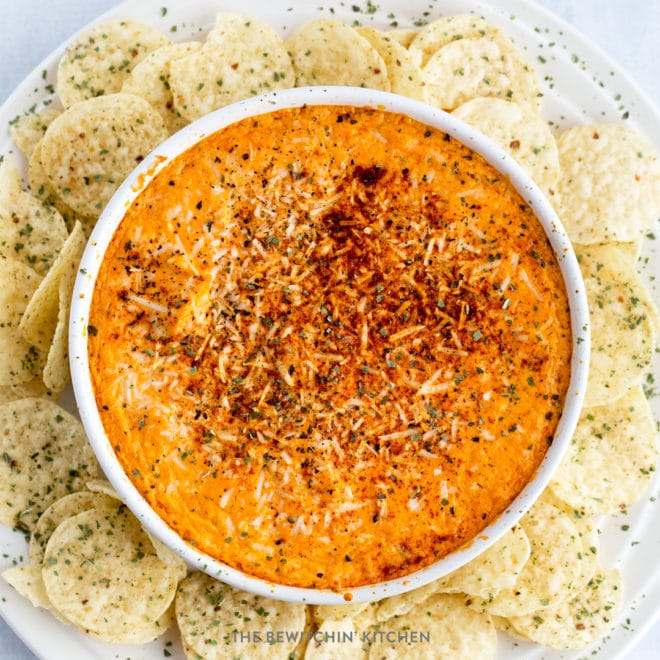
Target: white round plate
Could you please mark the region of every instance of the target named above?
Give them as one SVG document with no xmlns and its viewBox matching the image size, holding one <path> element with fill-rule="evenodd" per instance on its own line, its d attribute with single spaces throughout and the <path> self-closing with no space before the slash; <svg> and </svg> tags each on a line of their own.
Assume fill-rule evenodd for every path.
<svg viewBox="0 0 660 660">
<path fill-rule="evenodd" d="M 555 129 L 578 123 L 625 122 L 643 133 L 660 153 L 660 114 L 623 71 L 569 25 L 527 0 L 404 0 L 381 0 L 377 3 L 356 0 L 295 3 L 290 0 L 193 0 L 174 4 L 158 0 L 127 1 L 100 17 L 99 21 L 115 18 L 130 19 L 150 23 L 177 41 L 203 37 L 219 9 L 235 11 L 264 20 L 282 31 L 284 36 L 308 20 L 322 16 L 379 27 L 414 27 L 442 15 L 472 12 L 482 16 L 511 36 L 536 68 L 545 93 L 544 115 Z M 660 482 L 658 476 L 642 501 L 621 514 L 602 519 L 600 526 L 603 564 L 620 567 L 624 575 L 624 609 L 612 635 L 593 647 L 575 652 L 558 652 L 537 645 L 515 642 L 501 634 L 497 657 L 511 659 L 573 659 L 589 657 L 623 658 L 660 616 L 660 512 L 655 504 Z M 140 646 L 123 646 L 103 644 L 35 608 L 0 579 L 0 614 L 37 655 L 47 659 L 56 657 L 112 659 L 126 657 L 139 660 L 185 657 L 175 628 L 155 642 Z M 8 121 L 48 98 L 48 85 L 55 83 L 57 63 L 63 51 L 63 45 L 51 54 L 20 84 L 0 110 L 0 154 L 6 154 L 14 148 L 8 133 Z M 26 546 L 23 536 L 0 525 L 0 571 L 25 558 Z M 654 241 L 647 239 L 639 266 L 657 302 L 658 294 L 652 283 L 660 276 L 660 266 Z M 652 399 L 655 418 L 660 420 L 660 400 Z M 67 391 L 62 404 L 73 409 L 73 399 Z M 652 372 L 659 373 L 660 359 L 657 355 Z M 161 9 L 164 5 L 169 9 L 163 17 Z"/>
</svg>

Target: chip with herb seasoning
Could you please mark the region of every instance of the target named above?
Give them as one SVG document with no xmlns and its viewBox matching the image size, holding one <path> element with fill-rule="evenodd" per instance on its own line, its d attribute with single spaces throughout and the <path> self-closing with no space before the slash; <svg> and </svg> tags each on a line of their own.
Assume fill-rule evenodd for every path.
<svg viewBox="0 0 660 660">
<path fill-rule="evenodd" d="M 559 162 L 556 142 L 545 120 L 541 118 L 537 111 L 515 103 L 496 98 L 486 97 L 473 99 L 455 109 L 453 114 L 482 132 L 516 160 L 554 204 L 559 176 Z"/>
<path fill-rule="evenodd" d="M 121 504 L 115 499 L 103 494 L 81 490 L 64 496 L 51 504 L 40 516 L 31 534 L 28 549 L 29 563 L 35 565 L 41 569 L 47 543 L 56 528 L 67 519 L 89 509 L 106 510 L 110 512 Z"/>
<path fill-rule="evenodd" d="M 20 116 L 15 123 L 10 126 L 10 135 L 18 147 L 29 161 L 36 145 L 42 138 L 50 124 L 55 118 L 61 114 L 61 110 L 53 107 L 47 107 L 36 113 L 30 113 Z"/>
<path fill-rule="evenodd" d="M 516 526 L 505 534 L 486 551 L 462 567 L 436 582 L 437 590 L 446 593 L 465 593 L 483 598 L 487 598 L 498 593 L 501 589 L 514 587 L 518 577 L 529 559 L 531 551 L 530 543 L 522 526 Z"/>
<path fill-rule="evenodd" d="M 286 635 L 287 631 L 301 631 L 305 628 L 307 613 L 305 604 L 274 600 L 252 594 L 228 586 L 203 573 L 194 572 L 179 584 L 175 602 L 176 616 L 188 657 L 202 657 L 209 660 L 240 656 L 248 657 L 252 660 L 272 660 L 273 650 L 271 644 L 259 642 L 254 633 L 265 637 L 269 634 L 276 636 L 278 656 L 284 658 L 297 646 L 298 639 Z"/>
<path fill-rule="evenodd" d="M 63 218 L 55 208 L 22 189 L 20 176 L 12 158 L 5 158 L 0 165 L 0 221 L 0 256 L 16 259 L 25 263 L 42 275 L 50 268 L 66 238 L 67 232 Z"/>
<path fill-rule="evenodd" d="M 142 160 L 147 154 L 168 136 L 162 117 L 146 100 L 131 94 L 117 93 L 87 100 L 74 105 L 53 121 L 46 132 L 41 145 L 40 160 L 52 188 L 75 211 L 87 217 L 97 217 L 123 180 Z"/>
<path fill-rule="evenodd" d="M 530 542 L 531 554 L 512 587 L 503 588 L 491 598 L 473 599 L 472 606 L 495 615 L 506 616 L 523 615 L 567 600 L 578 593 L 589 578 L 584 572 L 582 565 L 583 541 L 579 531 L 568 514 L 548 502 L 541 500 L 521 519 L 520 524 Z"/>
<path fill-rule="evenodd" d="M 18 326 L 21 334 L 25 340 L 38 348 L 44 354 L 48 353 L 52 345 L 54 336 L 61 319 L 59 311 L 62 307 L 67 308 L 70 304 L 70 300 L 73 280 L 85 246 L 85 239 L 81 224 L 77 223 L 58 255 L 53 265 L 30 298 Z M 66 286 L 60 297 L 60 283 L 64 278 Z"/>
<path fill-rule="evenodd" d="M 472 39 L 486 37 L 495 39 L 496 29 L 484 19 L 473 15 L 465 14 L 457 15 L 444 16 L 431 22 L 416 33 L 407 46 L 411 52 L 417 53 L 421 66 L 425 66 L 433 55 L 441 48 L 454 41 L 465 39 Z"/>
<path fill-rule="evenodd" d="M 341 22 L 327 19 L 317 19 L 302 25 L 286 42 L 286 47 L 291 55 L 295 72 L 297 86 L 316 85 L 345 85 L 392 91 L 386 64 L 378 50 L 363 36 L 355 29 Z"/>
<path fill-rule="evenodd" d="M 617 512 L 638 500 L 648 488 L 657 462 L 659 448 L 653 417 L 641 385 L 636 385 L 621 398 L 606 405 L 584 409 L 573 437 L 561 465 L 556 472 L 549 487 L 556 496 L 578 511 L 593 515 Z"/>
<path fill-rule="evenodd" d="M 189 120 L 181 115 L 175 106 L 170 84 L 170 69 L 172 61 L 188 56 L 202 48 L 202 43 L 195 41 L 190 41 L 165 46 L 151 53 L 135 67 L 122 86 L 121 92 L 140 96 L 149 102 L 160 114 L 163 118 L 169 133 L 173 134 L 188 124 Z"/>
<path fill-rule="evenodd" d="M 603 637 L 613 628 L 622 604 L 623 594 L 623 582 L 621 572 L 617 569 L 599 569 L 582 590 L 573 598 L 558 605 L 522 616 L 509 618 L 509 623 L 517 633 L 530 640 L 552 648 L 567 649 L 577 649 L 586 647 Z"/>
<path fill-rule="evenodd" d="M 649 142 L 631 127 L 620 124 L 576 125 L 560 134 L 557 139 L 561 169 L 559 188 L 561 200 L 559 214 L 571 240 L 579 244 L 593 244 L 608 241 L 637 241 L 652 226 L 660 215 L 660 160 Z"/>
<path fill-rule="evenodd" d="M 173 60 L 170 65 L 170 84 L 176 111 L 189 120 L 195 120 L 212 111 L 231 103 L 267 92 L 294 86 L 294 76 L 291 60 L 278 33 L 267 24 L 242 15 L 221 11 L 202 48 L 184 57 Z"/>
<path fill-rule="evenodd" d="M 606 404 L 621 397 L 634 385 L 639 382 L 651 363 L 656 341 L 655 309 L 647 290 L 629 258 L 614 246 L 613 245 L 575 246 L 584 281 L 588 299 L 591 327 L 591 356 L 589 376 L 584 405 L 588 407 Z"/>
<path fill-rule="evenodd" d="M 18 327 L 29 301 L 43 279 L 31 267 L 22 262 L 0 256 L 0 387 L 19 386 L 32 381 L 38 375 L 43 364 L 44 356 L 33 343 L 24 339 L 19 331 Z"/>
<path fill-rule="evenodd" d="M 171 605 L 176 591 L 177 577 L 174 571 L 158 557 L 148 536 L 137 520 L 122 503 L 112 509 L 89 509 L 66 519 L 55 528 L 46 546 L 43 561 L 42 576 L 49 599 L 64 617 L 97 638 L 112 643 L 141 643 L 150 641 L 166 631 L 172 621 Z"/>
<path fill-rule="evenodd" d="M 382 32 L 373 28 L 361 27 L 356 31 L 369 42 L 378 52 L 386 65 L 387 75 L 392 92 L 422 101 L 426 101 L 425 87 L 419 65 L 414 55 L 386 32 Z"/>
<path fill-rule="evenodd" d="M 467 658 L 477 658 L 484 660 L 495 658 L 497 647 L 497 636 L 495 628 L 489 615 L 475 611 L 466 605 L 464 596 L 445 594 L 435 594 L 403 615 L 397 616 L 380 623 L 369 651 L 369 657 L 390 660 L 429 658 L 441 658 L 445 660 L 463 660 Z M 422 639 L 422 635 L 428 635 L 428 640 Z M 418 633 L 416 637 L 410 633 Z"/>
<path fill-rule="evenodd" d="M 81 489 L 86 481 L 97 476 L 98 466 L 81 424 L 76 418 L 55 403 L 44 399 L 28 398 L 0 405 L 0 453 L 0 522 L 25 530 L 33 529 L 42 511 L 59 498 L 67 494 Z"/>
<path fill-rule="evenodd" d="M 40 200 L 54 206 L 62 216 L 68 229 L 72 230 L 76 221 L 80 221 L 85 229 L 86 233 L 90 233 L 97 217 L 93 216 L 88 217 L 75 212 L 55 190 L 49 179 L 42 162 L 41 155 L 43 141 L 43 137 L 35 146 L 28 163 L 28 178 L 31 193 Z"/>
<path fill-rule="evenodd" d="M 538 110 L 540 92 L 535 71 L 517 50 L 511 41 L 493 27 L 492 33 L 487 36 L 454 40 L 438 49 L 422 67 L 422 77 L 426 85 L 426 96 L 429 103 L 450 112 L 475 97 L 493 97 L 515 102 L 534 111 Z"/>
<path fill-rule="evenodd" d="M 117 92 L 134 67 L 151 52 L 170 43 L 168 39 L 153 27 L 133 21 L 111 21 L 95 25 L 81 33 L 70 43 L 59 63 L 57 74 L 57 93 L 64 107 L 68 108 L 80 101 Z"/>
</svg>

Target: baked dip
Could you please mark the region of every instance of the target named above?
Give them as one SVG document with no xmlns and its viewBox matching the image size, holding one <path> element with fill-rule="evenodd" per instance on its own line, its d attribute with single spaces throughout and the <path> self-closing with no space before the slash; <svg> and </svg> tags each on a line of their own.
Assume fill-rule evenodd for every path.
<svg viewBox="0 0 660 660">
<path fill-rule="evenodd" d="M 166 523 L 195 548 L 246 574 L 284 585 L 340 591 L 406 576 L 469 542 L 504 511 L 533 476 L 550 445 L 561 414 L 569 382 L 572 341 L 567 297 L 559 266 L 540 223 L 511 183 L 479 155 L 447 134 L 403 115 L 376 109 L 326 105 L 284 109 L 239 121 L 209 136 L 165 165 L 130 205 L 105 254 L 94 289 L 88 332 L 90 371 L 102 422 L 120 463 L 139 492 Z"/>
</svg>

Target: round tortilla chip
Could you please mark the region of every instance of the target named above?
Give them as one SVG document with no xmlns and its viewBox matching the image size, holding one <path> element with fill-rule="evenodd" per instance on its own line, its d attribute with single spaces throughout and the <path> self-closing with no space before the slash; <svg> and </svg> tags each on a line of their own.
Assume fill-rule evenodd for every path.
<svg viewBox="0 0 660 660">
<path fill-rule="evenodd" d="M 57 116 L 61 115 L 61 110 L 52 107 L 48 107 L 38 112 L 20 116 L 15 123 L 10 126 L 10 135 L 18 147 L 25 156 L 29 160 L 37 144 L 43 137 L 48 127 Z"/>
<path fill-rule="evenodd" d="M 135 67 L 122 86 L 121 92 L 140 96 L 149 102 L 159 113 L 163 118 L 169 134 L 174 134 L 189 123 L 174 106 L 174 100 L 170 84 L 170 66 L 173 61 L 189 55 L 202 48 L 202 42 L 190 41 L 165 46 L 151 53 Z"/>
<path fill-rule="evenodd" d="M 43 356 L 34 344 L 25 340 L 19 331 L 20 320 L 30 300 L 41 281 L 41 277 L 30 267 L 18 261 L 0 256 L 0 386 L 5 387 L 18 386 L 32 382 L 39 373 L 43 362 Z"/>
<path fill-rule="evenodd" d="M 22 185 L 15 185 L 17 179 L 21 182 L 16 167 L 11 159 L 5 158 L 0 166 L 4 170 L 13 168 L 15 172 L 0 175 L 0 180 L 13 181 L 13 185 L 0 186 L 0 255 L 22 261 L 42 275 L 49 269 L 67 237 L 67 231 L 63 218 L 53 206 L 45 203 L 22 189 Z"/>
<path fill-rule="evenodd" d="M 43 138 L 35 147 L 28 164 L 28 176 L 31 193 L 40 200 L 53 206 L 57 209 L 62 216 L 69 231 L 71 231 L 77 221 L 80 221 L 88 236 L 96 220 L 96 216 L 92 217 L 87 217 L 76 213 L 55 191 L 43 166 L 41 158 L 41 150 L 43 142 Z"/>
<path fill-rule="evenodd" d="M 530 558 L 525 564 L 513 587 L 502 589 L 490 599 L 472 601 L 475 607 L 482 608 L 490 614 L 509 617 L 526 614 L 568 600 L 580 591 L 588 579 L 582 566 L 584 543 L 577 527 L 566 512 L 541 499 L 532 508 L 521 520 L 520 524 L 529 539 L 531 550 Z"/>
<path fill-rule="evenodd" d="M 641 386 L 637 385 L 619 399 L 606 405 L 584 409 L 575 432 L 561 465 L 555 473 L 550 488 L 557 497 L 584 514 L 597 515 L 617 512 L 640 499 L 648 487 L 654 472 L 659 450 L 655 426 L 652 413 Z"/>
<path fill-rule="evenodd" d="M 422 68 L 423 78 L 426 84 L 426 95 L 429 103 L 450 112 L 475 97 L 493 97 L 515 102 L 534 111 L 538 108 L 540 93 L 535 71 L 523 58 L 509 39 L 498 31 L 487 37 L 457 39 L 439 49 Z"/>
<path fill-rule="evenodd" d="M 516 160 L 552 201 L 555 194 L 559 178 L 559 162 L 557 145 L 548 125 L 536 112 L 515 103 L 489 97 L 473 99 L 455 109 L 453 114 L 482 132 Z"/>
<path fill-rule="evenodd" d="M 444 578 L 437 581 L 437 590 L 446 593 L 463 593 L 487 599 L 499 592 L 501 589 L 514 587 L 517 579 L 529 558 L 531 553 L 530 543 L 525 532 L 521 526 L 516 526 L 510 530 L 488 549 L 479 556 Z"/>
<path fill-rule="evenodd" d="M 50 125 L 43 139 L 40 152 L 41 162 L 53 189 L 75 212 L 87 217 L 98 217 L 109 200 L 127 175 L 159 144 L 168 136 L 163 120 L 160 115 L 147 101 L 134 95 L 118 93 L 91 99 L 77 103 L 62 114 Z"/>
<path fill-rule="evenodd" d="M 0 439 L 0 522 L 29 530 L 33 529 L 41 512 L 62 496 L 80 490 L 86 481 L 97 476 L 98 466 L 81 424 L 77 419 L 56 404 L 44 399 L 29 398 L 0 405 L 0 426 L 3 430 Z"/>
<path fill-rule="evenodd" d="M 621 572 L 617 569 L 604 570 L 600 569 L 576 597 L 559 605 L 520 617 L 513 617 L 508 620 L 515 631 L 528 639 L 552 648 L 567 649 L 576 649 L 585 647 L 603 638 L 614 626 L 614 622 L 622 605 L 623 588 Z"/>
<path fill-rule="evenodd" d="M 419 31 L 408 46 L 411 52 L 418 53 L 420 65 L 424 66 L 435 53 L 441 48 L 452 42 L 467 38 L 472 39 L 484 37 L 493 38 L 496 32 L 496 28 L 488 23 L 482 18 L 467 14 L 461 14 L 442 17 L 430 23 Z"/>
<path fill-rule="evenodd" d="M 325 19 L 317 19 L 307 23 L 300 28 L 287 40 L 285 45 L 291 56 L 296 76 L 296 86 L 317 85 L 343 85 L 391 91 L 391 87 L 387 72 L 387 66 L 378 51 L 352 27 L 336 21 Z"/>
<path fill-rule="evenodd" d="M 60 307 L 60 298 L 59 291 L 60 283 L 63 278 L 74 278 L 85 246 L 85 239 L 81 224 L 77 223 L 58 255 L 54 263 L 31 297 L 20 320 L 19 329 L 24 338 L 44 353 L 49 351 L 58 325 L 58 311 Z M 67 285 L 72 291 L 73 281 L 67 281 Z"/>
<path fill-rule="evenodd" d="M 154 28 L 140 23 L 129 21 L 111 21 L 95 25 L 77 36 L 67 48 L 58 66 L 57 79 L 57 92 L 64 107 L 68 108 L 76 103 L 91 98 L 118 92 L 126 78 L 135 66 L 151 52 L 170 43 L 168 39 Z"/>
<path fill-rule="evenodd" d="M 628 126 L 612 124 L 574 126 L 560 134 L 557 140 L 561 170 L 559 189 L 561 200 L 558 211 L 570 239 L 579 244 L 592 244 L 610 241 L 636 241 L 652 226 L 660 215 L 660 162 L 653 148 L 644 137 Z"/>
<path fill-rule="evenodd" d="M 217 15 L 216 22 L 201 49 L 185 57 L 176 59 L 170 63 L 170 84 L 176 111 L 191 121 L 228 104 L 267 92 L 294 86 L 294 75 L 290 58 L 278 33 L 270 26 L 254 19 L 228 12 L 221 12 Z"/>
<path fill-rule="evenodd" d="M 472 658 L 486 659 L 495 657 L 497 644 L 497 634 L 490 616 L 475 611 L 466 606 L 462 596 L 443 594 L 436 594 L 404 615 L 390 619 L 380 624 L 369 652 L 369 658 L 400 660 L 402 658 L 413 658 L 421 660 L 434 660 L 440 657 L 444 660 Z M 419 640 L 419 634 L 427 634 L 431 637 L 429 642 Z M 417 640 L 413 641 L 412 631 L 417 632 Z M 403 638 L 399 639 L 400 632 Z"/>
<path fill-rule="evenodd" d="M 29 562 L 41 568 L 47 544 L 55 529 L 65 520 L 89 509 L 103 509 L 112 510 L 120 505 L 117 501 L 105 495 L 86 491 L 79 491 L 65 496 L 52 503 L 40 516 L 32 532 L 28 547 Z"/>
<path fill-rule="evenodd" d="M 198 656 L 210 660 L 231 657 L 248 657 L 252 660 L 270 660 L 274 654 L 270 643 L 261 643 L 253 639 L 241 638 L 241 633 L 260 634 L 265 641 L 268 635 L 277 636 L 277 653 L 284 658 L 296 647 L 298 640 L 286 637 L 286 632 L 303 631 L 306 620 L 306 607 L 302 604 L 269 599 L 232 588 L 201 572 L 194 572 L 180 583 L 177 592 L 175 604 L 176 616 L 185 647 L 192 658 Z"/>
<path fill-rule="evenodd" d="M 357 28 L 357 32 L 369 42 L 378 52 L 386 65 L 388 78 L 392 92 L 422 101 L 426 100 L 425 87 L 422 77 L 421 69 L 416 59 L 410 52 L 388 33 L 380 32 L 374 28 Z"/>
<path fill-rule="evenodd" d="M 52 533 L 45 550 L 42 573 L 47 594 L 54 606 L 71 622 L 103 641 L 132 643 L 148 641 L 166 630 L 160 622 L 162 616 L 167 614 L 176 592 L 176 577 L 173 571 L 159 559 L 147 535 L 137 520 L 123 504 L 110 509 L 89 509 L 66 519 Z"/>
<path fill-rule="evenodd" d="M 604 405 L 621 397 L 640 380 L 650 364 L 654 351 L 655 341 L 654 306 L 650 304 L 647 290 L 629 258 L 612 245 L 595 245 L 575 248 L 585 283 L 589 306 L 591 329 L 591 356 L 588 382 L 584 407 Z"/>
</svg>

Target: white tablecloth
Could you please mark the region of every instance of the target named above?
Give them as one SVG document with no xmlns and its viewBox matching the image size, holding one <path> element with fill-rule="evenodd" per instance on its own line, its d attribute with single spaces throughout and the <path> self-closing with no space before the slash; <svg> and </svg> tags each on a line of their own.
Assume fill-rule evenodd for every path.
<svg viewBox="0 0 660 660">
<path fill-rule="evenodd" d="M 660 0 L 536 0 L 539 4 L 558 14 L 595 42 L 627 71 L 659 107 L 660 100 Z M 16 85 L 52 50 L 86 23 L 116 4 L 115 0 L 0 0 L 2 32 L 0 43 L 0 103 L 4 101 Z M 0 658 L 15 660 L 34 659 L 33 655 L 0 618 Z M 660 657 L 660 622 L 653 627 L 630 655 L 631 660 L 655 660 Z"/>
</svg>

